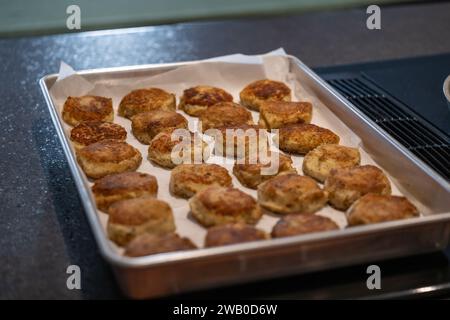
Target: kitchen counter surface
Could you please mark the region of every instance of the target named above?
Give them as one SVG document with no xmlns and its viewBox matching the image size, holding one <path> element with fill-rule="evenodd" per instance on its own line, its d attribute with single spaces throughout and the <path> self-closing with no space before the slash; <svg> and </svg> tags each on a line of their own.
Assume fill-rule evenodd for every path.
<svg viewBox="0 0 450 320">
<path fill-rule="evenodd" d="M 0 39 L 0 96 L 2 100 L 0 111 L 0 201 L 2 206 L 0 218 L 0 298 L 55 298 L 64 299 L 121 298 L 120 292 L 110 269 L 100 256 L 83 211 L 77 192 L 38 83 L 39 79 L 46 74 L 57 72 L 61 59 L 77 69 L 94 68 L 193 60 L 234 53 L 257 54 L 281 47 L 313 67 L 409 57 L 450 52 L 450 3 L 437 3 L 386 7 L 382 9 L 382 30 L 367 30 L 365 9 L 310 13 L 297 16 L 204 22 L 48 36 L 7 39 Z M 297 276 L 218 290 L 214 290 L 214 297 L 283 298 L 363 298 L 368 296 L 397 297 L 431 294 L 444 295 L 450 287 L 450 272 L 448 254 L 444 252 L 377 263 L 382 267 L 383 287 L 377 293 L 366 289 L 366 266 L 357 266 L 303 276 Z M 82 290 L 68 290 L 66 286 L 66 267 L 73 264 L 79 265 L 82 273 Z M 212 296 L 209 291 L 185 295 L 192 298 Z"/>
</svg>

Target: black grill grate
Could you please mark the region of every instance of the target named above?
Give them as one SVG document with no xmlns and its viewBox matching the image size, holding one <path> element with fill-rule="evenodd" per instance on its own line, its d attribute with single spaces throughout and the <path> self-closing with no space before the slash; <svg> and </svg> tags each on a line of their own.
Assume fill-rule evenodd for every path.
<svg viewBox="0 0 450 320">
<path fill-rule="evenodd" d="M 369 78 L 363 74 L 342 74 L 340 75 L 331 75 L 325 76 L 326 81 L 336 89 L 354 105 L 389 134 L 446 179 L 450 181 L 450 147 L 449 138 L 434 127 L 401 102 L 389 94 L 375 83 Z"/>
</svg>

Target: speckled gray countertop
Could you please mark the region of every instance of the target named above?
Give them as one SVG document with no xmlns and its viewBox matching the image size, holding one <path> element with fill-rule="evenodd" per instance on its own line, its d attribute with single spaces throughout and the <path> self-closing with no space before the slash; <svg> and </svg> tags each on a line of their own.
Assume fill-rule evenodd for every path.
<svg viewBox="0 0 450 320">
<path fill-rule="evenodd" d="M 37 81 L 46 74 L 57 72 L 60 60 L 64 60 L 77 69 L 107 67 L 200 59 L 237 52 L 255 54 L 282 47 L 312 67 L 397 58 L 450 52 L 450 2 L 422 5 L 391 7 L 382 9 L 382 31 L 370 31 L 365 28 L 366 10 L 360 9 L 333 12 L 311 13 L 299 16 L 181 24 L 133 29 L 28 38 L 0 39 L 0 140 L 0 202 L 0 298 L 118 298 L 120 294 L 109 267 L 100 257 L 88 225 L 72 178 Z M 344 297 L 365 295 L 364 289 L 355 274 L 363 272 L 355 267 L 316 275 L 291 278 L 274 282 L 215 291 L 216 297 L 240 294 L 249 297 Z M 387 293 L 412 289 L 419 285 L 433 284 L 444 285 L 449 280 L 448 262 L 443 255 L 434 254 L 423 257 L 398 260 L 385 264 L 395 271 L 402 265 L 415 265 L 408 278 L 391 277 L 392 285 Z M 82 271 L 82 290 L 69 291 L 66 287 L 66 267 L 71 264 L 78 264 Z M 305 284 L 300 292 L 294 285 L 299 281 Z M 204 292 L 191 297 L 209 296 Z M 319 279 L 328 279 L 321 285 Z"/>
</svg>

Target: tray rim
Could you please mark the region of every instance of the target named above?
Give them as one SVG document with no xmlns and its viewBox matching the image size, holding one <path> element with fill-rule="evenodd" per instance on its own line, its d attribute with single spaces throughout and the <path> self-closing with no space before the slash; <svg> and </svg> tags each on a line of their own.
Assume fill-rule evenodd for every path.
<svg viewBox="0 0 450 320">
<path fill-rule="evenodd" d="M 56 107 L 53 103 L 46 83 L 48 79 L 58 77 L 58 73 L 53 73 L 44 76 L 38 80 L 59 139 L 61 143 L 73 178 L 77 187 L 82 204 L 101 254 L 108 262 L 118 267 L 127 268 L 147 268 L 206 258 L 213 256 L 222 256 L 263 250 L 271 248 L 299 245 L 316 241 L 328 241 L 334 239 L 350 237 L 362 234 L 381 233 L 386 230 L 398 229 L 431 223 L 450 221 L 450 212 L 438 213 L 411 219 L 386 222 L 312 234 L 308 234 L 259 242 L 244 243 L 213 248 L 200 248 L 196 250 L 164 253 L 142 257 L 132 258 L 118 254 L 109 243 L 102 226 L 88 186 L 84 182 L 79 166 L 70 148 L 68 139 L 56 112 Z M 300 67 L 311 77 L 321 85 L 349 109 L 362 121 L 380 134 L 383 138 L 391 143 L 411 161 L 421 168 L 424 172 L 446 189 L 450 193 L 450 184 L 435 172 L 403 146 L 393 139 L 368 118 L 295 56 L 289 55 L 284 55 Z M 91 69 L 79 70 L 76 74 L 85 75 L 100 73 L 116 73 L 136 70 L 163 69 L 173 68 L 190 64 L 213 62 L 217 61 L 199 60 L 181 62 L 156 64 L 149 64 Z"/>
</svg>

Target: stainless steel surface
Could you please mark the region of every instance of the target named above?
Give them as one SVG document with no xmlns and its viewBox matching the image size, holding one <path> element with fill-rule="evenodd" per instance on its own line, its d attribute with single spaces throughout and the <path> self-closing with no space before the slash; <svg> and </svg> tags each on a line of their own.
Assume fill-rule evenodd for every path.
<svg viewBox="0 0 450 320">
<path fill-rule="evenodd" d="M 380 129 L 295 57 L 290 57 L 291 71 L 306 85 L 344 122 L 362 139 L 364 148 L 380 166 L 392 175 L 402 190 L 429 207 L 433 213 L 416 219 L 389 222 L 334 231 L 252 243 L 245 243 L 232 246 L 162 254 L 137 258 L 122 257 L 112 249 L 100 223 L 90 191 L 82 176 L 63 130 L 55 107 L 49 95 L 49 89 L 56 79 L 56 75 L 50 75 L 41 79 L 40 83 L 59 137 L 61 141 L 89 221 L 102 255 L 114 268 L 116 276 L 125 293 L 131 297 L 140 298 L 160 296 L 197 289 L 274 277 L 283 275 L 321 270 L 384 258 L 388 258 L 433 251 L 441 249 L 447 245 L 450 233 L 450 185 L 399 144 L 389 139 Z M 90 80 L 95 81 L 97 75 L 107 75 L 112 79 L 120 79 L 121 75 L 132 74 L 137 77 L 145 77 L 171 69 L 186 63 L 150 65 L 90 70 L 79 72 Z"/>
<path fill-rule="evenodd" d="M 450 109 L 450 74 L 445 80 L 443 86 L 443 90 L 445 98 L 446 98 L 449 109 Z"/>
</svg>

